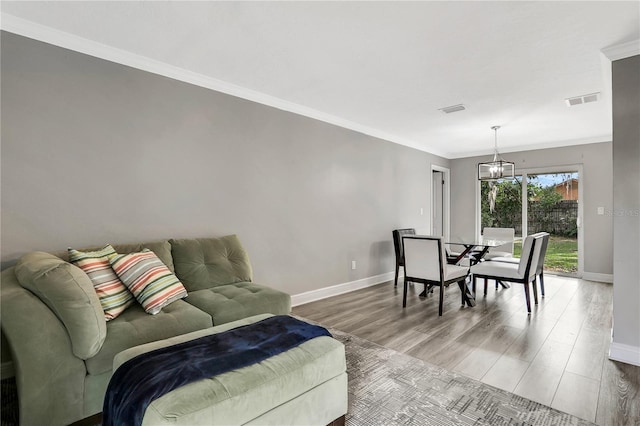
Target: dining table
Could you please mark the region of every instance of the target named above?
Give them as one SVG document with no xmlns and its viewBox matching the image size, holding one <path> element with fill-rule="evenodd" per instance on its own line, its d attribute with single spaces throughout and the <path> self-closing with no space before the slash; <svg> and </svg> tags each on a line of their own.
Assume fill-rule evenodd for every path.
<svg viewBox="0 0 640 426">
<path fill-rule="evenodd" d="M 519 240 L 518 238 L 511 240 L 505 240 L 489 238 L 484 238 L 481 236 L 475 239 L 469 238 L 452 237 L 446 240 L 445 243 L 450 246 L 460 246 L 464 247 L 463 252 L 452 254 L 448 257 L 448 263 L 458 265 L 464 258 L 469 258 L 470 262 L 474 264 L 480 262 L 490 248 L 498 247 Z"/>
<path fill-rule="evenodd" d="M 460 253 L 455 252 L 451 252 L 447 254 L 449 264 L 459 265 L 462 260 L 469 259 L 469 267 L 481 261 L 491 247 L 498 247 L 518 240 L 518 238 L 511 240 L 505 240 L 480 237 L 478 238 L 468 238 L 452 237 L 445 240 L 445 244 L 452 246 L 460 246 L 464 248 Z M 458 283 L 462 294 L 462 306 L 466 305 L 472 307 L 476 305 L 474 292 L 472 291 L 470 279 L 463 282 Z M 502 281 L 497 282 L 504 288 L 510 288 L 509 284 Z M 426 287 L 420 296 L 425 296 L 428 290 Z"/>
</svg>

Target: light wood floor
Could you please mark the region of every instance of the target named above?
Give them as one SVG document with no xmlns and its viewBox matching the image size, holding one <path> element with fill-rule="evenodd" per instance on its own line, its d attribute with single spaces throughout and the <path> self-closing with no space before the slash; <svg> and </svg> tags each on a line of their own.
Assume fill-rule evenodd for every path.
<svg viewBox="0 0 640 426">
<path fill-rule="evenodd" d="M 523 286 L 516 284 L 512 288 L 496 290 L 490 280 L 488 296 L 482 296 L 480 287 L 476 308 L 460 308 L 460 291 L 455 285 L 446 289 L 444 315 L 438 318 L 438 289 L 426 298 L 419 298 L 423 285 L 410 285 L 406 310 L 402 308 L 402 284 L 395 288 L 391 282 L 295 307 L 293 313 L 448 369 L 602 425 L 640 425 L 640 368 L 612 361 L 607 358 L 611 331 L 612 285 L 550 275 L 545 275 L 546 296 L 527 316 Z"/>
</svg>

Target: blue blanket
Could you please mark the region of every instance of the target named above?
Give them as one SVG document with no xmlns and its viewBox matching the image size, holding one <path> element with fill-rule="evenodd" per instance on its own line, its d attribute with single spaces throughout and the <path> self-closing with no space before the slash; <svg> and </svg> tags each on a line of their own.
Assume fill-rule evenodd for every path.
<svg viewBox="0 0 640 426">
<path fill-rule="evenodd" d="M 103 426 L 141 425 L 145 410 L 153 400 L 181 386 L 259 362 L 297 346 L 306 341 L 321 336 L 332 336 L 325 328 L 309 324 L 288 316 L 274 316 L 258 322 L 156 350 L 135 357 L 121 365 L 114 373 L 108 386 L 103 407 Z"/>
</svg>

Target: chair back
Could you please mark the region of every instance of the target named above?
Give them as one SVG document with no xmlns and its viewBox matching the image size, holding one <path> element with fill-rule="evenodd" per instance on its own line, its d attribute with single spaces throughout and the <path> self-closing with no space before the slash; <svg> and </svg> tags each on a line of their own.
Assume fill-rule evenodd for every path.
<svg viewBox="0 0 640 426">
<path fill-rule="evenodd" d="M 530 235 L 525 238 L 520 259 L 518 272 L 522 277 L 526 277 L 532 279 L 536 273 L 539 260 L 543 237 L 540 235 Z"/>
<path fill-rule="evenodd" d="M 422 236 L 413 236 L 409 235 L 402 238 L 405 260 L 405 275 L 409 277 L 423 279 L 433 281 L 443 281 L 444 277 L 444 266 L 445 258 L 444 245 L 442 237 Z"/>
<path fill-rule="evenodd" d="M 540 249 L 539 258 L 536 269 L 536 274 L 542 273 L 544 268 L 544 261 L 546 254 L 548 243 L 551 235 L 547 232 L 539 232 L 533 236 L 541 236 L 541 245 Z"/>
<path fill-rule="evenodd" d="M 515 228 L 499 228 L 485 227 L 483 230 L 483 239 L 489 239 L 510 241 L 509 243 L 494 247 L 489 248 L 489 253 L 494 252 L 503 252 L 513 254 L 514 246 Z"/>
<path fill-rule="evenodd" d="M 404 257 L 403 255 L 402 238 L 405 235 L 415 235 L 416 233 L 415 228 L 405 228 L 403 229 L 397 229 L 392 231 L 396 261 L 398 264 L 402 264 Z"/>
</svg>

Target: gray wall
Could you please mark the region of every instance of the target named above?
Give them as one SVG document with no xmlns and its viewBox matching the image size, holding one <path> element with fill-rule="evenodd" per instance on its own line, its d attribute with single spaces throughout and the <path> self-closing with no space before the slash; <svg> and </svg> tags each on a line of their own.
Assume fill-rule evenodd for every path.
<svg viewBox="0 0 640 426">
<path fill-rule="evenodd" d="M 546 167 L 582 164 L 583 168 L 583 197 L 584 272 L 609 275 L 613 273 L 613 257 L 612 214 L 597 215 L 597 207 L 605 207 L 605 212 L 611 212 L 613 208 L 612 187 L 612 143 L 598 143 L 557 148 L 536 150 L 502 154 L 505 159 L 516 163 L 516 173 L 522 169 L 532 169 Z M 478 162 L 491 160 L 491 156 L 484 156 L 451 160 L 451 191 L 452 195 L 451 216 L 451 232 L 460 236 L 471 237 L 475 235 L 475 215 L 477 166 Z"/>
<path fill-rule="evenodd" d="M 612 62 L 613 96 L 613 172 L 614 222 L 614 290 L 613 301 L 614 325 L 613 342 L 635 348 L 636 358 L 640 356 L 640 124 L 640 55 Z"/>
<path fill-rule="evenodd" d="M 448 160 L 308 118 L 3 32 L 2 37 L 2 266 L 12 265 L 23 253 L 33 250 L 58 251 L 66 248 L 182 237 L 205 237 L 238 233 L 252 260 L 256 282 L 267 284 L 289 293 L 296 294 L 393 271 L 395 263 L 390 231 L 397 227 L 429 228 L 431 163 L 448 167 Z M 357 260 L 357 270 L 351 271 L 351 260 Z"/>
</svg>

